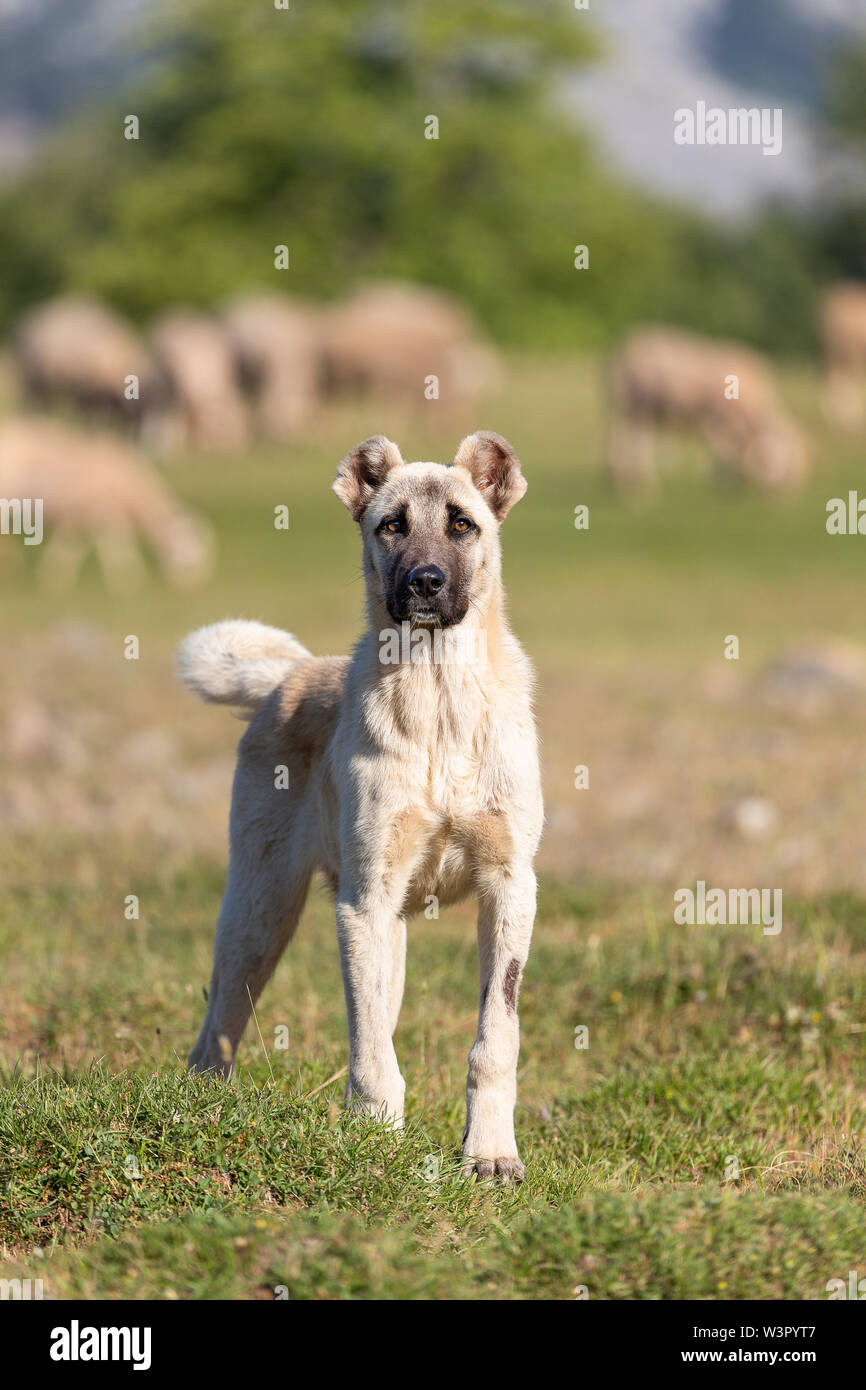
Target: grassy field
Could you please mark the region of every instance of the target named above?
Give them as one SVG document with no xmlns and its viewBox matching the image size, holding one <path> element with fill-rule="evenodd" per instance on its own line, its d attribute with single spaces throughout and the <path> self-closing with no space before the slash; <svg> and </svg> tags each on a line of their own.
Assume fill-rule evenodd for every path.
<svg viewBox="0 0 866 1390">
<path fill-rule="evenodd" d="M 863 442 L 830 435 L 818 422 L 816 384 L 808 369 L 788 369 L 784 389 L 816 440 L 815 478 L 804 495 L 781 503 L 718 487 L 692 444 L 671 443 L 661 489 L 642 505 L 622 506 L 598 477 L 603 431 L 594 363 L 513 361 L 504 395 L 472 422 L 505 432 L 520 452 L 531 490 L 503 527 L 512 622 L 537 665 L 548 820 L 536 937 L 521 995 L 518 1135 L 528 1179 L 518 1192 L 465 1184 L 457 1178 L 465 1073 L 477 998 L 473 915 L 467 907 L 410 926 L 407 990 L 396 1046 L 407 1082 L 408 1127 L 402 1139 L 340 1111 L 347 1035 L 330 905 L 318 890 L 243 1043 L 237 1077 L 224 1088 L 186 1074 L 182 1065 L 200 1024 L 224 869 L 226 819 L 237 722 L 197 704 L 173 682 L 172 649 L 189 626 L 233 614 L 287 626 L 316 651 L 345 651 L 359 627 L 362 597 L 356 536 L 329 487 L 338 459 L 354 441 L 383 428 L 413 457 L 451 457 L 460 431 L 358 408 L 333 416 L 309 445 L 241 460 L 173 459 L 164 468 L 176 489 L 217 524 L 221 562 L 212 583 L 190 596 L 171 592 L 157 576 L 133 596 L 107 596 L 92 565 L 74 590 L 47 600 L 27 565 L 4 578 L 0 743 L 3 760 L 0 1022 L 0 1277 L 43 1278 L 46 1297 L 267 1298 L 827 1298 L 826 1281 L 866 1269 L 866 1056 L 866 878 L 861 827 L 866 758 L 863 538 L 826 535 L 825 501 L 860 485 Z M 714 886 L 782 888 L 785 925 L 775 937 L 754 926 L 674 926 L 673 891 L 701 879 Z M 845 675 L 790 679 L 790 651 L 843 651 Z M 290 531 L 273 530 L 273 507 L 290 506 Z M 576 504 L 590 505 L 589 531 L 573 528 Z M 140 659 L 124 660 L 126 635 L 139 636 Z M 590 789 L 574 790 L 576 765 L 589 766 Z M 727 635 L 739 636 L 740 660 L 724 660 Z M 129 894 L 139 898 L 139 918 L 124 916 Z"/>
</svg>

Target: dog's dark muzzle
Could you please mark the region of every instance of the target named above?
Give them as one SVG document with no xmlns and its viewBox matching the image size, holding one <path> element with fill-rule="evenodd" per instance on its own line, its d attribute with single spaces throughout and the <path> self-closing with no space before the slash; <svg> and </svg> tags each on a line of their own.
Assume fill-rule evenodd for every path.
<svg viewBox="0 0 866 1390">
<path fill-rule="evenodd" d="M 465 616 L 466 606 L 455 604 L 455 597 L 445 572 L 436 564 L 426 563 L 412 566 L 398 574 L 388 606 L 391 616 L 398 622 L 409 621 L 423 625 L 446 627 L 457 623 Z"/>
</svg>

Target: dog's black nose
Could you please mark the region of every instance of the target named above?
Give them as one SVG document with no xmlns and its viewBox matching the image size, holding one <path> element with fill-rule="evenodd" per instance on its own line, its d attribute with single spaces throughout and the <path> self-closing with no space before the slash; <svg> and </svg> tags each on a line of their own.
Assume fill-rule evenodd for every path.
<svg viewBox="0 0 866 1390">
<path fill-rule="evenodd" d="M 408 576 L 408 587 L 413 594 L 420 598 L 429 599 L 435 596 L 443 587 L 445 583 L 445 576 L 442 570 L 434 565 L 421 565 L 412 569 Z"/>
</svg>

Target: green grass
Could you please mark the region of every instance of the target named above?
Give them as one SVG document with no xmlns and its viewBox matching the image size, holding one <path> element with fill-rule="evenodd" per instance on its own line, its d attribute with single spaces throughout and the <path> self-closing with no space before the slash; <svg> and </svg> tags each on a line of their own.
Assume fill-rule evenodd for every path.
<svg viewBox="0 0 866 1390">
<path fill-rule="evenodd" d="M 459 1235 L 445 1232 L 435 1251 L 413 1225 L 369 1226 L 353 1215 L 327 1210 L 240 1219 L 216 1211 L 130 1230 L 118 1240 L 101 1239 L 71 1254 L 35 1259 L 3 1269 L 5 1277 L 41 1278 L 55 1297 L 146 1299 L 586 1299 L 822 1299 L 832 1278 L 848 1282 L 848 1269 L 863 1265 L 862 1208 L 838 1195 L 822 1195 L 807 1203 L 791 1195 L 757 1198 L 729 1193 L 668 1193 L 653 1197 L 598 1192 L 560 1210 L 529 1203 L 506 1219 L 491 1196 L 476 1202 L 472 1225 L 463 1224 Z"/>
<path fill-rule="evenodd" d="M 471 921 L 465 912 L 412 932 L 406 1002 L 396 1042 L 408 1085 L 408 1130 L 399 1138 L 375 1123 L 344 1115 L 340 1105 L 345 1035 L 336 951 L 325 898 L 320 896 L 263 1000 L 241 1050 L 238 1077 L 227 1086 L 188 1076 L 179 1063 L 199 1020 L 219 875 L 208 868 L 141 884 L 142 920 L 110 925 L 107 904 L 122 900 L 124 865 L 96 889 L 51 889 L 49 865 L 38 890 L 19 882 L 4 908 L 1 941 L 18 994 L 18 1035 L 4 1038 L 4 1051 L 21 1055 L 0 1096 L 0 1236 L 9 1258 L 4 1276 L 42 1277 L 55 1297 L 262 1297 L 283 1283 L 292 1297 L 571 1297 L 579 1284 L 596 1297 L 822 1297 L 826 1281 L 864 1264 L 866 1068 L 859 1025 L 866 997 L 866 902 L 849 897 L 795 906 L 779 941 L 749 928 L 701 936 L 659 929 L 647 909 L 612 892 L 546 886 L 522 998 L 523 1041 L 518 1129 L 528 1180 L 518 1191 L 466 1185 L 458 1177 L 464 1059 L 471 1041 L 475 990 Z M 574 1027 L 589 1027 L 589 1048 L 574 1049 Z M 38 920 L 41 950 L 23 955 Z M 275 1045 L 280 1027 L 288 1028 L 289 1048 Z"/>
<path fill-rule="evenodd" d="M 538 923 L 522 994 L 518 1135 L 528 1179 L 518 1192 L 462 1183 L 457 1177 L 467 1054 L 474 1035 L 478 983 L 473 918 L 469 907 L 411 924 L 406 998 L 396 1043 L 407 1086 L 408 1124 L 402 1137 L 341 1112 L 346 1028 L 331 906 L 318 888 L 240 1049 L 238 1076 L 226 1087 L 187 1076 L 183 1064 L 200 1024 L 225 861 L 225 822 L 237 723 L 192 701 L 173 682 L 171 650 L 189 626 L 234 613 L 288 626 L 317 651 L 345 651 L 359 628 L 362 595 L 355 532 L 328 487 L 347 445 L 384 426 L 412 456 L 449 457 L 456 433 L 392 422 L 371 408 L 340 412 L 308 446 L 236 460 L 175 459 L 165 468 L 174 486 L 218 527 L 221 565 L 207 589 L 179 596 L 156 578 L 131 597 L 107 596 L 92 564 L 76 588 L 48 601 L 32 583 L 32 557 L 4 579 L 4 616 L 16 659 L 0 668 L 0 737 L 6 757 L 0 840 L 5 892 L 0 903 L 0 1277 L 43 1277 L 47 1297 L 272 1297 L 278 1285 L 292 1298 L 572 1298 L 581 1285 L 595 1298 L 826 1298 L 826 1281 L 866 1267 L 862 1214 L 866 1185 L 866 893 L 860 832 L 866 728 L 862 699 L 780 710 L 762 697 L 761 665 L 782 649 L 820 637 L 860 637 L 863 564 L 858 539 L 826 537 L 824 501 L 861 484 L 860 443 L 826 434 L 817 424 L 814 380 L 789 374 L 785 389 L 816 434 L 817 473 L 806 492 L 784 503 L 714 488 L 690 444 L 668 446 L 669 476 L 643 506 L 622 507 L 597 476 L 602 434 L 593 363 L 513 361 L 508 393 L 477 421 L 514 437 L 531 489 L 503 530 L 511 615 L 537 666 L 548 819 Z M 700 877 L 722 885 L 778 884 L 784 888 L 784 930 L 673 926 L 671 891 Z M 759 792 L 777 803 L 780 827 L 758 842 L 739 838 L 726 819 L 729 802 Z M 592 792 L 573 791 L 572 767 L 589 764 Z M 722 637 L 740 635 L 741 662 L 722 660 Z M 290 532 L 272 530 L 273 506 L 290 505 Z M 573 530 L 575 503 L 591 505 L 590 531 Z M 122 660 L 123 637 L 140 636 L 141 660 Z M 139 897 L 139 919 L 124 917 L 127 895 Z M 588 1028 L 589 1047 L 575 1048 L 577 1027 Z"/>
</svg>

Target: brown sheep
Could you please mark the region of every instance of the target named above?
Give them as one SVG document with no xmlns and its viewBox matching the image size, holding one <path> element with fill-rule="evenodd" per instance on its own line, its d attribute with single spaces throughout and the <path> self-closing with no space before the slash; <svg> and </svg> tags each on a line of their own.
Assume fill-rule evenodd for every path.
<svg viewBox="0 0 866 1390">
<path fill-rule="evenodd" d="M 823 395 L 823 406 L 826 418 L 833 424 L 852 431 L 862 425 L 864 417 L 864 370 L 866 366 L 866 285 L 850 282 L 834 285 L 825 294 L 821 311 L 821 325 L 826 373 Z"/>
<path fill-rule="evenodd" d="M 225 326 L 216 318 L 193 310 L 175 309 L 162 314 L 151 327 L 150 340 L 159 380 L 160 404 L 156 420 L 151 422 L 149 437 L 162 448 L 189 448 L 206 451 L 240 450 L 248 440 L 247 411 L 236 380 L 233 354 Z"/>
<path fill-rule="evenodd" d="M 615 354 L 609 370 L 611 416 L 608 463 L 615 482 L 625 489 L 647 484 L 655 478 L 654 441 L 658 430 L 679 428 L 697 432 L 709 447 L 719 467 L 728 473 L 768 490 L 798 487 L 807 475 L 808 459 L 804 437 L 779 400 L 768 363 L 761 355 L 741 343 L 706 338 L 666 326 L 645 326 L 631 330 Z"/>
<path fill-rule="evenodd" d="M 0 425 L 0 498 L 42 499 L 42 522 L 50 537 L 44 544 L 39 578 L 47 586 L 58 588 L 73 582 L 90 545 L 95 546 L 108 587 L 129 588 L 140 578 L 141 560 L 138 541 L 150 545 L 168 581 L 182 588 L 203 581 L 211 570 L 213 543 L 210 527 L 179 504 L 138 450 L 112 436 L 86 432 L 52 420 L 22 417 L 8 419 Z M 11 537 L 1 536 L 0 544 L 4 549 L 15 544 Z"/>
<path fill-rule="evenodd" d="M 286 296 L 263 293 L 236 298 L 224 307 L 223 314 L 240 381 L 252 398 L 258 431 L 266 438 L 282 442 L 293 439 L 310 418 L 318 402 L 320 368 L 319 317 L 311 307 L 296 304 Z"/>
<path fill-rule="evenodd" d="M 457 414 L 496 382 L 497 358 L 481 342 L 470 316 L 459 303 L 438 290 L 400 283 L 382 283 L 360 289 L 345 302 L 323 316 L 323 355 L 326 387 L 335 394 L 356 392 L 405 406 L 415 413 L 423 409 L 428 400 L 435 400 L 448 414 Z"/>
<path fill-rule="evenodd" d="M 141 403 L 145 402 L 151 377 L 151 362 L 143 342 L 125 320 L 99 301 L 82 296 L 70 296 L 49 300 L 29 310 L 19 322 L 11 340 L 12 357 L 26 398 L 42 407 L 70 406 L 92 416 L 100 416 L 111 422 L 138 419 Z"/>
</svg>

